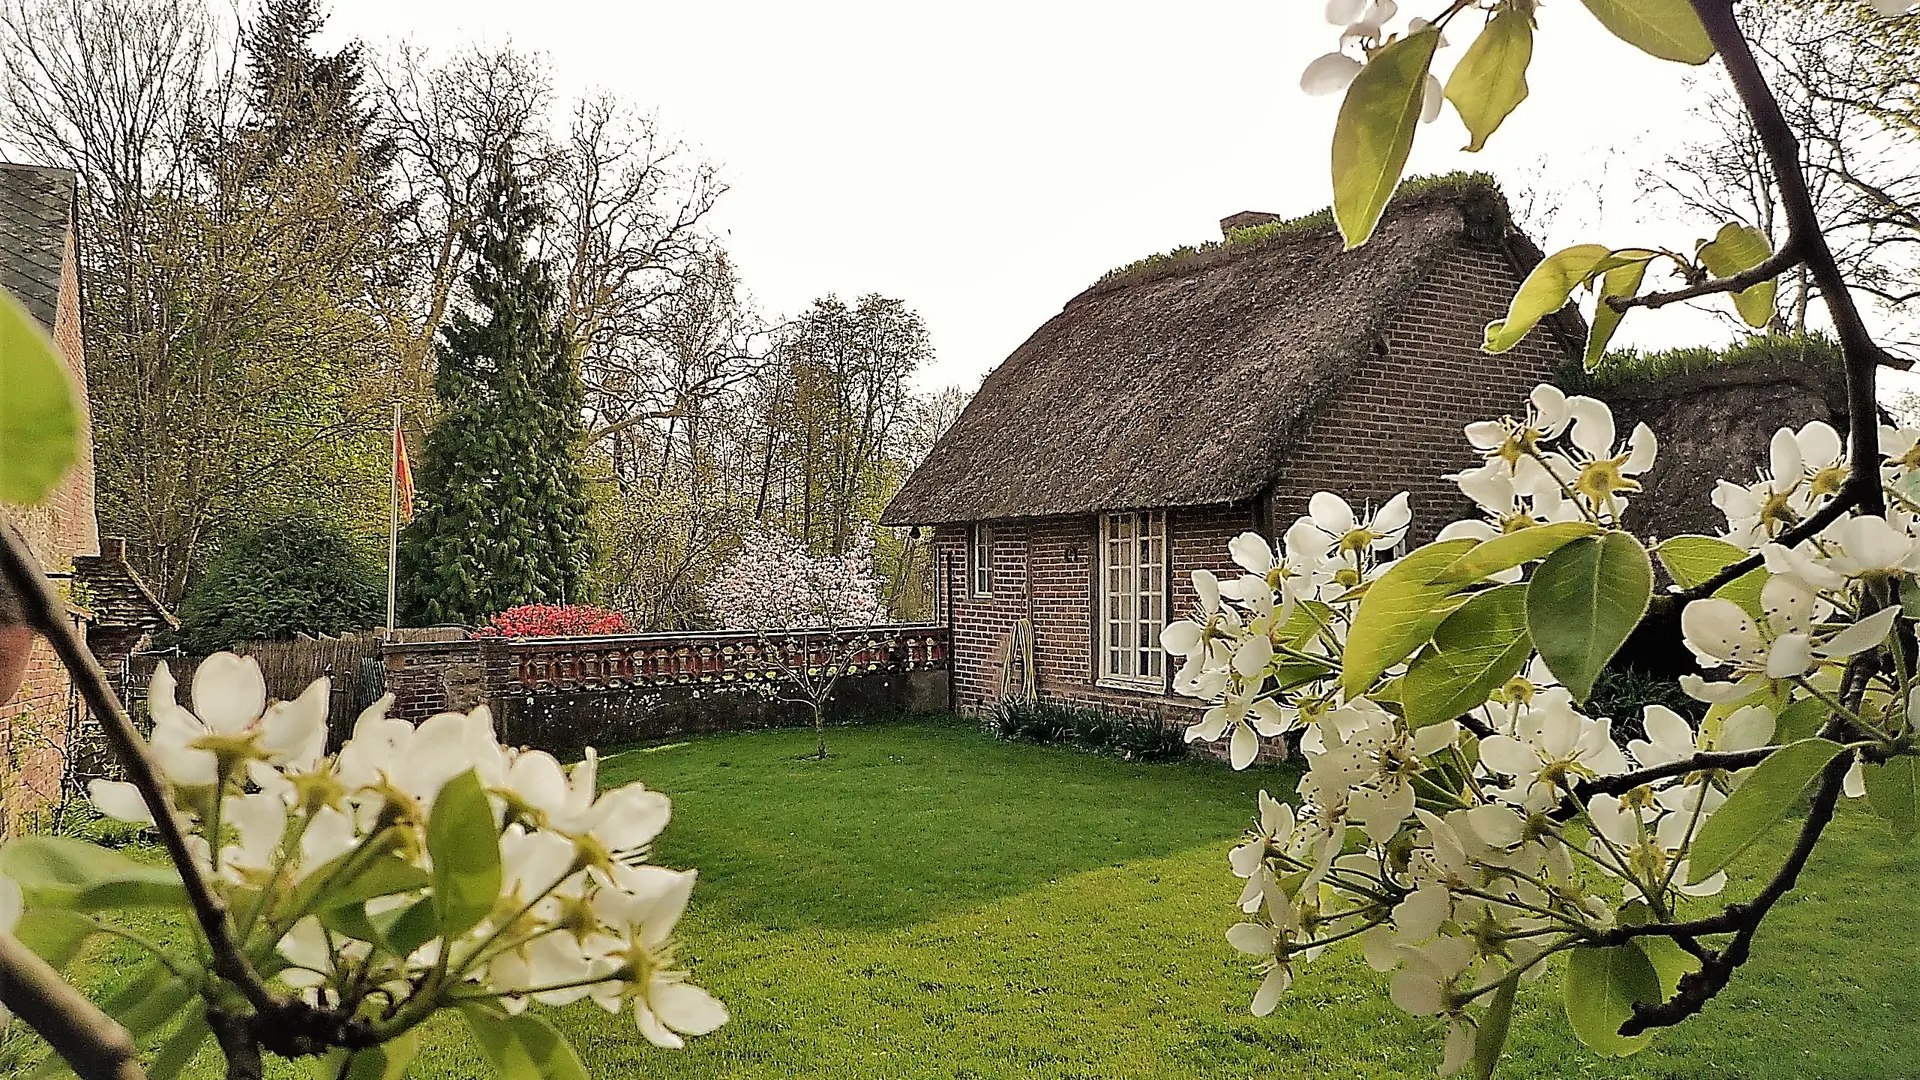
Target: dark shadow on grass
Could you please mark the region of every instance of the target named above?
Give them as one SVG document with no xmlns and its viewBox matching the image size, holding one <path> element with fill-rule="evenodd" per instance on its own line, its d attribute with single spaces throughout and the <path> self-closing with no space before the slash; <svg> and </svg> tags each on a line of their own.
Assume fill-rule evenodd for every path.
<svg viewBox="0 0 1920 1080">
<path fill-rule="evenodd" d="M 846 727 L 831 731 L 828 760 L 797 760 L 796 749 L 814 739 L 811 730 L 717 736 L 658 750 L 627 753 L 604 763 L 603 783 L 642 780 L 674 797 L 673 822 L 657 847 L 657 861 L 700 869 L 697 908 L 715 916 L 771 929 L 811 926 L 840 929 L 897 927 L 1023 892 L 1065 875 L 1210 844 L 1225 846 L 1248 824 L 1259 788 L 1292 791 L 1294 773 L 1270 768 L 1238 773 L 1209 763 L 1135 764 L 1077 751 L 1000 742 L 961 722 Z"/>
</svg>

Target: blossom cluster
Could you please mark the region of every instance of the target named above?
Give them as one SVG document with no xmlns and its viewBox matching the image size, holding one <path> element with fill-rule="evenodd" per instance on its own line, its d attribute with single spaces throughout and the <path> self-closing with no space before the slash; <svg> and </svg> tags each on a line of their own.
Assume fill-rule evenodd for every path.
<svg viewBox="0 0 1920 1080">
<path fill-rule="evenodd" d="M 1392 39 L 1387 27 L 1399 14 L 1399 4 L 1394 0 L 1327 0 L 1325 15 L 1328 23 L 1340 28 L 1337 48 L 1316 58 L 1303 72 L 1300 84 L 1304 92 L 1317 97 L 1345 91 L 1364 67 L 1363 60 L 1350 54 L 1349 49 L 1356 49 L 1363 55 Z M 1424 79 L 1421 119 L 1424 124 L 1438 118 L 1444 99 L 1443 87 L 1438 78 L 1430 73 Z M 1430 20 L 1415 16 L 1409 21 L 1406 33 L 1417 33 L 1431 27 Z"/>
<path fill-rule="evenodd" d="M 675 966 L 673 935 L 696 875 L 646 863 L 647 848 L 669 821 L 669 799 L 637 782 L 599 791 L 596 754 L 566 768 L 544 751 L 502 747 L 486 708 L 435 715 L 417 726 L 386 715 L 391 694 L 364 711 L 338 754 L 326 755 L 329 680 L 318 679 L 294 700 L 268 702 L 260 669 L 252 659 L 221 652 L 202 661 L 194 673 L 190 708 L 177 703 L 174 677 L 163 663 L 150 683 L 151 754 L 169 779 L 200 870 L 226 892 L 250 946 L 278 952 L 278 979 L 316 1005 L 347 1009 L 390 1038 L 444 1006 L 487 1004 L 514 1015 L 533 1002 L 556 1006 L 588 997 L 611 1012 L 629 1012 L 648 1041 L 671 1049 L 726 1022 L 726 1009 Z M 101 813 L 128 822 L 154 820 L 132 784 L 96 779 L 89 794 Z"/>
<path fill-rule="evenodd" d="M 1746 484 L 1723 483 L 1715 499 L 1729 520 L 1722 536 L 1679 538 L 1655 549 L 1675 580 L 1702 578 L 1753 553 L 1765 564 L 1713 595 L 1684 603 L 1680 629 L 1705 673 L 1681 680 L 1696 717 L 1648 704 L 1634 717 L 1595 716 L 1540 650 L 1554 627 L 1529 600 L 1530 632 L 1498 639 L 1485 618 L 1464 624 L 1484 637 L 1454 647 L 1514 646 L 1512 667 L 1462 682 L 1427 640 L 1406 641 L 1404 611 L 1391 627 L 1366 609 L 1370 593 L 1397 590 L 1438 611 L 1438 621 L 1529 586 L 1556 548 L 1579 542 L 1643 551 L 1620 524 L 1658 449 L 1644 424 L 1620 441 L 1606 404 L 1541 385 L 1522 415 L 1469 425 L 1464 433 L 1483 463 L 1451 477 L 1480 513 L 1441 528 L 1433 545 L 1390 559 L 1412 524 L 1404 494 L 1363 516 L 1335 495 L 1320 492 L 1277 544 L 1247 532 L 1228 546 L 1239 577 L 1194 571 L 1197 611 L 1165 628 L 1163 646 L 1182 659 L 1175 690 L 1208 703 L 1189 740 L 1228 739 L 1234 767 L 1247 767 L 1265 742 L 1297 744 L 1306 764 L 1291 803 L 1261 793 L 1256 825 L 1229 857 L 1247 919 L 1229 931 L 1231 944 L 1262 961 L 1254 1013 L 1273 1011 L 1299 966 L 1349 937 L 1391 982 L 1391 1000 L 1410 1013 L 1446 1020 L 1445 1071 L 1468 1061 L 1488 1005 L 1555 952 L 1618 947 L 1621 925 L 1671 919 L 1681 906 L 1725 887 L 1734 822 L 1711 825 L 1773 748 L 1799 743 L 1822 764 L 1836 754 L 1854 755 L 1845 793 L 1863 793 L 1871 754 L 1906 752 L 1920 698 L 1904 665 L 1848 662 L 1887 644 L 1900 628 L 1900 597 L 1920 588 L 1920 505 L 1904 495 L 1920 484 L 1920 431 L 1884 428 L 1878 438 L 1892 507 L 1883 515 L 1845 514 L 1818 534 L 1787 547 L 1780 534 L 1835 496 L 1847 479 L 1845 440 L 1823 423 L 1778 434 L 1767 473 Z M 1419 695 L 1464 687 L 1470 696 L 1436 716 Z M 1705 548 L 1720 555 L 1704 570 L 1682 556 Z M 1640 737 L 1617 739 L 1616 722 L 1637 721 Z M 1701 855 L 1702 831 L 1719 831 Z"/>
<path fill-rule="evenodd" d="M 843 555 L 816 556 L 800 541 L 774 530 L 760 530 L 747 534 L 738 553 L 726 563 L 705 591 L 706 604 L 725 628 L 770 630 L 806 627 L 850 627 L 883 623 L 887 617 L 873 563 L 873 538 L 858 536 Z"/>
</svg>

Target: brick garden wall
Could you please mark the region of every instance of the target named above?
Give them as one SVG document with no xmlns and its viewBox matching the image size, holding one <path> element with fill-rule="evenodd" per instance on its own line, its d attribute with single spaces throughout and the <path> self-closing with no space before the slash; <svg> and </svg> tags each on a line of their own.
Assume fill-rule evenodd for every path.
<svg viewBox="0 0 1920 1080">
<path fill-rule="evenodd" d="M 759 640 L 752 633 L 667 633 L 571 639 L 474 638 L 456 641 L 390 644 L 385 649 L 386 689 L 396 697 L 388 715 L 416 723 L 440 712 L 487 705 L 494 714 L 496 729 L 505 742 L 557 751 L 649 741 L 691 734 L 811 724 L 811 710 L 802 703 L 774 700 L 746 686 L 740 672 L 757 669 L 751 658 Z M 828 718 L 839 720 L 886 714 L 941 712 L 950 708 L 944 629 L 922 625 L 846 631 L 873 637 L 855 670 L 840 678 L 825 708 Z"/>
</svg>

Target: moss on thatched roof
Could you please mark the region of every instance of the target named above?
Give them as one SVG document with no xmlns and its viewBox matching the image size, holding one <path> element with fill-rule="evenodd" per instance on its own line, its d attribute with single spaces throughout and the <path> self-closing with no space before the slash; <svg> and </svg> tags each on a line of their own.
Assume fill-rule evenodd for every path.
<svg viewBox="0 0 1920 1080">
<path fill-rule="evenodd" d="M 1221 240 L 1185 246 L 1147 256 L 1107 272 L 1095 283 L 1094 290 L 1113 284 L 1135 284 L 1166 273 L 1176 273 L 1200 264 L 1222 251 L 1279 242 L 1325 232 L 1335 227 L 1331 207 L 1322 208 L 1294 218 L 1271 221 L 1249 227 L 1229 229 Z M 1445 174 L 1416 176 L 1406 179 L 1396 191 L 1395 199 L 1406 200 L 1427 192 L 1442 191 L 1457 195 L 1472 191 L 1500 196 L 1497 183 L 1492 176 L 1483 172 L 1457 171 Z"/>
<path fill-rule="evenodd" d="M 1643 391 L 1670 392 L 1677 380 L 1688 380 L 1688 376 L 1707 375 L 1705 385 L 1713 385 L 1712 373 L 1744 369 L 1736 378 L 1750 382 L 1759 374 L 1801 378 L 1811 369 L 1823 369 L 1839 375 L 1844 369 L 1844 357 L 1838 342 L 1822 334 L 1804 335 L 1754 335 L 1724 347 L 1698 346 L 1651 351 L 1632 349 L 1610 350 L 1592 372 L 1583 369 L 1576 357 L 1556 374 L 1556 382 L 1569 392 L 1603 396 L 1611 392 L 1630 394 Z"/>
<path fill-rule="evenodd" d="M 1467 242 L 1505 251 L 1523 275 L 1540 255 L 1513 227 L 1504 200 L 1489 179 L 1462 175 L 1419 184 L 1396 196 L 1369 244 L 1347 252 L 1329 218 L 1316 216 L 1245 230 L 1252 235 L 1143 262 L 1106 277 L 1074 298 L 987 377 L 966 410 L 890 504 L 881 521 L 888 524 L 918 524 L 1239 502 L 1262 490 L 1311 416 L 1383 342 L 1387 323 L 1440 259 Z"/>
</svg>

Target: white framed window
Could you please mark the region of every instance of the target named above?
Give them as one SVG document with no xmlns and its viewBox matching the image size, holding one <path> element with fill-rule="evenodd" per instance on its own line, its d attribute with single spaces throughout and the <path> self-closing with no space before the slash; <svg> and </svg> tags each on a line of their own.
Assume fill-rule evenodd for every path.
<svg viewBox="0 0 1920 1080">
<path fill-rule="evenodd" d="M 1135 689 L 1161 690 L 1164 685 L 1164 655 L 1159 638 L 1165 623 L 1168 589 L 1164 514 L 1157 511 L 1106 514 L 1101 517 L 1098 621 L 1100 682 Z"/>
<path fill-rule="evenodd" d="M 991 597 L 993 590 L 993 537 L 991 527 L 985 523 L 976 523 L 971 526 L 969 541 L 969 593 L 976 597 Z"/>
</svg>

